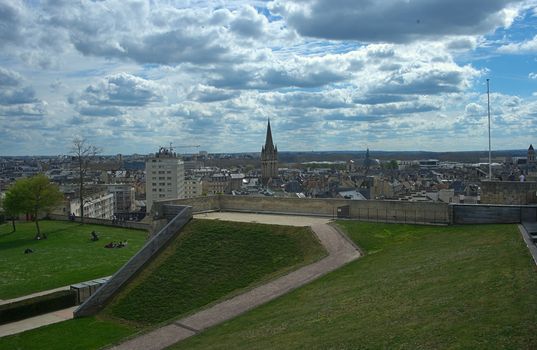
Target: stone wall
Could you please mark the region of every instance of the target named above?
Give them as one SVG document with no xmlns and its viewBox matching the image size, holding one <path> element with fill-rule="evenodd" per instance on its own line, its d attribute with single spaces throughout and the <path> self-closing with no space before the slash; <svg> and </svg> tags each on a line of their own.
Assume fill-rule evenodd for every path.
<svg viewBox="0 0 537 350">
<path fill-rule="evenodd" d="M 104 225 L 118 227 L 122 227 L 134 229 L 146 230 L 150 230 L 151 225 L 147 223 L 138 222 L 132 221 L 114 222 L 111 220 L 105 219 L 91 218 L 85 217 L 84 220 L 85 223 L 90 224 Z M 52 214 L 48 214 L 47 217 L 52 220 L 69 221 L 69 218 L 65 215 Z M 81 217 L 76 217 L 74 221 L 77 222 L 81 222 Z"/>
<path fill-rule="evenodd" d="M 290 198 L 233 196 L 220 195 L 220 209 L 227 211 L 241 211 L 309 215 L 315 215 L 333 217 L 337 217 L 337 207 L 349 206 L 349 218 L 372 221 L 449 224 L 448 204 L 442 203 L 429 203 L 394 201 L 382 201 L 374 200 L 360 201 L 341 199 L 312 199 Z"/>
<path fill-rule="evenodd" d="M 537 203 L 537 182 L 494 181 L 481 181 L 481 203 L 488 204 L 523 205 Z"/>
<path fill-rule="evenodd" d="M 449 207 L 444 203 L 428 203 L 397 201 L 378 201 L 374 200 L 362 201 L 356 201 L 344 199 L 312 199 L 238 196 L 224 195 L 218 195 L 177 200 L 171 200 L 155 203 L 155 206 L 169 203 L 192 206 L 194 213 L 212 210 L 284 214 L 293 215 L 306 215 L 330 217 L 337 217 L 338 207 L 349 206 L 349 218 L 369 221 L 448 224 L 450 222 Z"/>
<path fill-rule="evenodd" d="M 192 212 L 196 213 L 215 210 L 219 210 L 220 207 L 219 202 L 219 196 L 201 196 L 193 198 L 185 199 L 176 199 L 157 201 L 154 202 L 151 212 L 153 216 L 158 216 L 157 212 L 159 215 L 164 211 L 160 208 L 164 205 L 186 205 L 192 207 Z"/>
<path fill-rule="evenodd" d="M 77 317 L 89 316 L 94 314 L 101 310 L 127 282 L 133 278 L 152 258 L 178 234 L 181 229 L 192 217 L 192 212 L 191 208 L 185 206 L 177 216 L 173 219 L 157 234 L 147 243 L 141 249 L 138 253 L 134 256 L 122 267 L 101 287 L 74 311 L 74 316 Z"/>
<path fill-rule="evenodd" d="M 537 206 L 533 205 L 488 205 L 482 204 L 478 205 L 470 204 L 454 204 L 450 206 L 453 208 L 453 215 L 452 224 L 470 224 L 515 223 L 520 223 L 526 221 L 535 222 L 537 219 Z"/>
</svg>

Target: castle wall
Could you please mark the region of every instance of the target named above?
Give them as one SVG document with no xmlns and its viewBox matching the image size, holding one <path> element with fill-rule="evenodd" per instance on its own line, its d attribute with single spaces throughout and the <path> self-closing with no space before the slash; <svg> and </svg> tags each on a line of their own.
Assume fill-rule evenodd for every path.
<svg viewBox="0 0 537 350">
<path fill-rule="evenodd" d="M 481 181 L 481 203 L 486 204 L 496 204 L 519 205 L 523 205 L 537 203 L 537 182 L 532 182 L 528 181 L 524 182 L 506 181 Z"/>
</svg>

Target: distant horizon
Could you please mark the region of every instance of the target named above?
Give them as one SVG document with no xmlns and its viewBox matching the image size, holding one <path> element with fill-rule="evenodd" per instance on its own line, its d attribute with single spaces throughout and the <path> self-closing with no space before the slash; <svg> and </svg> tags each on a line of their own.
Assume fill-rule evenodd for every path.
<svg viewBox="0 0 537 350">
<path fill-rule="evenodd" d="M 393 150 L 371 149 L 368 150 L 374 155 L 375 152 L 384 153 L 426 153 L 441 154 L 445 153 L 449 154 L 454 153 L 484 153 L 488 154 L 488 150 L 442 151 L 412 150 Z M 352 153 L 365 153 L 367 149 L 361 150 L 321 150 L 299 151 L 289 151 L 279 150 L 278 154 L 295 153 Z M 73 156 L 69 154 L 45 154 L 37 155 L 0 155 L 0 158 L 5 157 L 45 157 L 68 156 Z M 147 153 L 132 153 L 128 154 L 126 153 L 98 154 L 98 156 L 109 157 L 114 157 L 119 155 L 126 156 L 130 156 L 137 155 L 146 156 L 156 153 L 154 152 L 149 152 Z M 230 154 L 228 155 L 237 154 L 253 154 L 260 153 L 260 149 L 259 151 L 226 152 L 206 152 L 209 154 L 223 155 Z M 502 149 L 492 150 L 492 155 L 494 158 L 494 152 L 499 152 L 503 153 L 508 152 L 527 152 L 528 148 L 523 148 L 521 149 Z M 174 152 L 180 155 L 195 155 L 200 153 L 180 152 Z"/>
</svg>

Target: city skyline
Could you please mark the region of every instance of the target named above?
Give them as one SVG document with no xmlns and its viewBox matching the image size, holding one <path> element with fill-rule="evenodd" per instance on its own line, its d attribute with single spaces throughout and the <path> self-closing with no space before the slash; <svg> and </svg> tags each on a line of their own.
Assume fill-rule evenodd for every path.
<svg viewBox="0 0 537 350">
<path fill-rule="evenodd" d="M 170 1 L 91 1 L 69 2 L 0 0 L 0 88 L 0 156 L 68 154 L 74 136 L 84 137 L 103 149 L 103 154 L 147 154 L 165 144 L 202 146 L 198 149 L 214 153 L 255 152 L 263 142 L 267 118 L 271 120 L 274 139 L 282 151 L 394 150 L 423 151 L 478 151 L 487 149 L 486 78 L 491 81 L 492 149 L 524 149 L 536 142 L 537 112 L 537 1 L 392 1 L 366 3 L 342 1 L 234 1 L 223 3 L 207 1 L 180 2 Z"/>
</svg>

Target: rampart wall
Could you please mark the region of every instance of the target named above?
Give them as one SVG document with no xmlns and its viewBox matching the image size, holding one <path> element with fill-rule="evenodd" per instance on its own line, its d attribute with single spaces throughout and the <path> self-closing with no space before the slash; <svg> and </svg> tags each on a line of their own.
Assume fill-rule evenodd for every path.
<svg viewBox="0 0 537 350">
<path fill-rule="evenodd" d="M 92 218 L 84 217 L 84 223 L 91 224 L 104 225 L 118 227 L 122 227 L 134 229 L 146 230 L 150 230 L 151 226 L 150 224 L 140 222 L 128 221 L 119 221 L 115 222 L 111 220 L 105 219 Z M 52 214 L 48 214 L 47 217 L 53 220 L 70 221 L 68 217 L 64 215 Z M 81 222 L 81 217 L 77 217 L 73 220 L 76 222 Z"/>
<path fill-rule="evenodd" d="M 537 182 L 494 181 L 481 181 L 481 203 L 485 204 L 523 205 L 537 203 Z"/>
<path fill-rule="evenodd" d="M 443 203 L 392 201 L 378 201 L 374 200 L 358 201 L 343 199 L 313 199 L 239 196 L 223 195 L 200 197 L 190 199 L 170 200 L 155 203 L 155 210 L 159 211 L 160 205 L 169 204 L 192 206 L 194 213 L 213 210 L 220 211 L 237 211 L 297 215 L 307 215 L 331 217 L 338 217 L 338 208 L 348 206 L 348 218 L 370 221 L 395 222 L 450 224 L 450 212 L 448 204 Z"/>
</svg>

